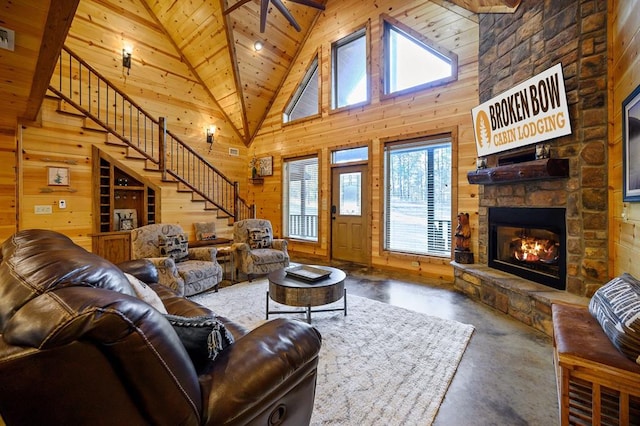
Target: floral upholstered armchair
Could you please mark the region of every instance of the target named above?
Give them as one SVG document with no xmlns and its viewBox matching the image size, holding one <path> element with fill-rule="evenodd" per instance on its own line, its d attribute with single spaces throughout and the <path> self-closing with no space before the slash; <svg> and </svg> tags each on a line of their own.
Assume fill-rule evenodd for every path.
<svg viewBox="0 0 640 426">
<path fill-rule="evenodd" d="M 216 247 L 188 247 L 188 238 L 181 227 L 176 224 L 151 224 L 131 230 L 131 259 L 138 259 L 146 258 L 152 261 L 158 270 L 159 278 L 159 283 L 171 288 L 181 296 L 188 296 L 214 288 L 217 292 L 218 286 L 222 279 L 223 271 L 221 266 L 216 260 L 217 251 Z"/>
<path fill-rule="evenodd" d="M 254 275 L 265 274 L 275 270 L 289 266 L 289 255 L 287 249 L 288 242 L 283 239 L 274 239 L 272 227 L 270 221 L 261 219 L 247 219 L 234 223 L 234 244 L 232 246 L 236 253 L 235 259 L 237 268 L 248 276 L 250 282 Z"/>
</svg>

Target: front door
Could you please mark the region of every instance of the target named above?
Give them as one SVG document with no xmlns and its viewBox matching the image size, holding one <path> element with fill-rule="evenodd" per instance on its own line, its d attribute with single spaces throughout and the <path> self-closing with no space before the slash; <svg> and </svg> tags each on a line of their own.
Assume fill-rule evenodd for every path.
<svg viewBox="0 0 640 426">
<path fill-rule="evenodd" d="M 370 233 L 369 218 L 369 198 L 367 180 L 367 165 L 356 165 L 345 167 L 335 167 L 332 172 L 332 204 L 331 209 L 332 227 L 332 259 L 349 261 L 357 263 L 368 263 L 370 257 L 369 248 Z"/>
</svg>

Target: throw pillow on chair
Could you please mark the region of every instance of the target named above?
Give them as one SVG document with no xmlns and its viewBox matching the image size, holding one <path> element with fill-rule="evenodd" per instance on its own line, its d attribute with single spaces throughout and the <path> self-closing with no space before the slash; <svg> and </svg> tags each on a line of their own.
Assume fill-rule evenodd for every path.
<svg viewBox="0 0 640 426">
<path fill-rule="evenodd" d="M 215 222 L 194 222 L 195 234 L 196 240 L 201 241 L 213 240 L 216 239 L 216 235 Z"/>
<path fill-rule="evenodd" d="M 254 249 L 265 248 L 270 248 L 272 244 L 272 237 L 269 228 L 253 228 L 248 230 L 249 236 L 249 242 L 250 248 Z"/>
<path fill-rule="evenodd" d="M 179 234 L 177 235 L 170 235 L 166 236 L 162 235 L 159 236 L 159 247 L 161 255 L 173 258 L 176 262 L 179 262 L 188 259 L 188 240 L 186 234 Z"/>
<path fill-rule="evenodd" d="M 208 315 L 193 317 L 186 317 L 177 315 L 167 314 L 165 317 L 173 327 L 178 336 L 197 369 L 199 369 L 209 360 L 214 360 L 220 353 L 234 342 L 233 336 L 219 320 L 212 315 Z"/>
</svg>

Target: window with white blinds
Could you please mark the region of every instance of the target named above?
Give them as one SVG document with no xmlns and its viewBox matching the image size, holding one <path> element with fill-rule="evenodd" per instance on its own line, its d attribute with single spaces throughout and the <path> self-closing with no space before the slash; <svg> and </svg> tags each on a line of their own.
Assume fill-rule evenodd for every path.
<svg viewBox="0 0 640 426">
<path fill-rule="evenodd" d="M 319 185 L 318 178 L 318 158 L 313 156 L 308 158 L 288 160 L 284 162 L 283 173 L 283 227 L 286 237 L 314 241 L 318 241 L 318 205 L 319 201 L 318 192 Z"/>
<path fill-rule="evenodd" d="M 384 229 L 384 246 L 386 250 L 414 254 L 450 257 L 452 233 L 451 228 L 451 175 L 452 155 L 450 135 L 441 137 L 390 143 L 384 147 L 385 186 Z"/>
</svg>

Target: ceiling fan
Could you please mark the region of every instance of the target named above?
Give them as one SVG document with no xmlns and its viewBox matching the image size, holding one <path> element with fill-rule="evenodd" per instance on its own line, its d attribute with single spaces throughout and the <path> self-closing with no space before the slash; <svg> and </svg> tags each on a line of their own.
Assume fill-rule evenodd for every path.
<svg viewBox="0 0 640 426">
<path fill-rule="evenodd" d="M 266 26 L 266 22 L 269 3 L 272 3 L 287 19 L 292 26 L 299 32 L 301 28 L 293 16 L 282 2 L 282 0 L 260 0 L 260 32 L 264 33 Z M 322 4 L 312 0 L 289 0 L 291 2 L 315 8 L 321 10 L 325 10 L 325 6 Z M 228 9 L 224 11 L 224 15 L 226 15 L 252 0 L 240 0 Z"/>
</svg>

